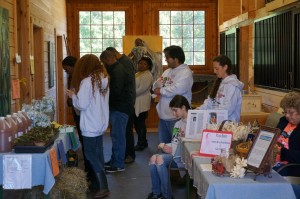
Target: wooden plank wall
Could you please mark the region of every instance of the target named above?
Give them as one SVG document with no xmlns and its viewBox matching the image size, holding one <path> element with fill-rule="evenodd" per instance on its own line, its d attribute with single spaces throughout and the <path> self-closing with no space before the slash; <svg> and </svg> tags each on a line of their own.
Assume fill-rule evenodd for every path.
<svg viewBox="0 0 300 199">
<path fill-rule="evenodd" d="M 44 32 L 44 40 L 40 45 L 42 46 L 43 52 L 41 56 L 44 56 L 44 63 L 40 66 L 44 68 L 45 78 L 36 78 L 35 81 L 38 81 L 38 85 L 44 87 L 45 91 L 44 95 L 53 97 L 56 102 L 56 78 L 55 81 L 55 86 L 51 89 L 48 88 L 48 55 L 47 42 L 52 41 L 55 45 L 56 41 L 56 36 L 66 34 L 67 30 L 66 5 L 65 1 L 57 0 L 47 1 L 49 0 L 0 0 L 0 6 L 9 10 L 9 27 L 10 37 L 9 41 L 10 45 L 10 61 L 11 79 L 17 79 L 26 78 L 26 86 L 21 83 L 21 99 L 13 100 L 11 101 L 12 112 L 19 111 L 23 102 L 27 103 L 31 102 L 33 96 L 31 80 L 32 76 L 30 73 L 30 55 L 33 55 L 33 26 L 42 28 Z M 17 52 L 21 57 L 22 63 L 18 64 L 15 63 L 15 56 Z M 55 70 L 63 70 L 57 68 L 57 62 L 55 62 Z M 66 50 L 62 53 L 66 54 Z"/>
<path fill-rule="evenodd" d="M 264 0 L 255 0 L 251 1 L 243 0 L 239 1 L 229 0 L 219 0 L 219 5 L 218 9 L 219 15 L 219 30 L 220 32 L 228 30 L 232 28 L 240 28 L 240 50 L 239 48 L 240 56 L 239 60 L 240 62 L 240 71 L 243 71 L 240 75 L 241 81 L 245 83 L 244 89 L 248 89 L 250 93 L 255 92 L 262 96 L 263 111 L 270 112 L 275 111 L 279 108 L 279 104 L 282 98 L 286 93 L 284 92 L 273 91 L 268 89 L 256 88 L 254 84 L 254 79 L 253 62 L 254 58 L 253 54 L 254 48 L 253 44 L 254 38 L 254 20 L 260 19 L 274 14 L 293 7 L 299 7 L 300 5 L 299 0 L 275 0 L 270 3 L 266 4 Z"/>
</svg>

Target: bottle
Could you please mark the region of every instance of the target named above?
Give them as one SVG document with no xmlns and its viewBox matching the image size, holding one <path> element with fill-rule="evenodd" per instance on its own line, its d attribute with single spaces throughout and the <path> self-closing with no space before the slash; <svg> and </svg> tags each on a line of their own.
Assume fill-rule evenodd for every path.
<svg viewBox="0 0 300 199">
<path fill-rule="evenodd" d="M 11 132 L 10 128 L 11 129 L 9 125 L 6 121 L 4 117 L 0 117 L 0 152 L 7 152 L 11 151 Z"/>
<path fill-rule="evenodd" d="M 22 111 L 18 111 L 17 113 L 18 117 L 22 120 L 23 126 L 23 132 L 26 133 L 28 132 L 28 124 L 27 120 L 23 114 L 22 115 Z"/>
<path fill-rule="evenodd" d="M 6 118 L 7 123 L 11 126 L 11 130 L 12 140 L 16 139 L 18 136 L 18 128 L 17 124 L 14 119 L 13 119 L 11 115 L 7 115 Z"/>
<path fill-rule="evenodd" d="M 27 113 L 23 111 L 21 111 L 24 116 L 27 120 L 28 126 L 28 131 L 30 131 L 32 127 L 32 120 L 29 118 Z"/>
<path fill-rule="evenodd" d="M 13 113 L 12 117 L 15 121 L 17 123 L 18 131 L 17 129 L 18 133 L 18 137 L 21 137 L 22 136 L 24 132 L 24 128 L 22 120 L 18 117 L 17 113 Z"/>
</svg>

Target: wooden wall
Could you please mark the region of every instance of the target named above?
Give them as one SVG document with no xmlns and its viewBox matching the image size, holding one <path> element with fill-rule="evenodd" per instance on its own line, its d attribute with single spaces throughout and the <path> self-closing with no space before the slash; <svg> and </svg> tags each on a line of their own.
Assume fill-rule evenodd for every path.
<svg viewBox="0 0 300 199">
<path fill-rule="evenodd" d="M 48 53 L 47 42 L 49 41 L 53 42 L 55 46 L 54 50 L 55 58 L 55 74 L 57 74 L 59 69 L 62 74 L 61 60 L 56 60 L 56 43 L 57 37 L 67 33 L 66 5 L 65 1 L 57 0 L 0 0 L 0 6 L 9 10 L 9 14 L 10 50 L 10 61 L 11 79 L 24 79 L 26 84 L 20 82 L 21 90 L 21 98 L 11 102 L 12 112 L 20 110 L 22 103 L 30 103 L 32 99 L 36 98 L 35 91 L 39 89 L 44 92 L 39 94 L 39 97 L 45 96 L 49 96 L 53 98 L 56 103 L 57 96 L 57 79 L 55 75 L 54 80 L 54 86 L 49 90 L 48 83 Z M 38 76 L 33 74 L 32 70 L 30 68 L 30 56 L 36 60 L 42 60 L 41 63 L 35 65 L 35 74 L 39 74 Z M 38 38 L 41 42 L 37 43 L 33 42 L 36 40 L 34 30 L 41 30 Z M 15 55 L 20 54 L 22 62 L 18 64 L 15 63 Z M 34 52 L 34 48 L 38 49 L 39 54 Z M 66 54 L 64 49 L 61 54 Z M 37 73 L 41 70 L 43 74 Z M 66 78 L 64 74 L 62 78 Z M 40 55 L 36 57 L 33 55 Z"/>
<path fill-rule="evenodd" d="M 240 78 L 246 85 L 245 89 L 249 88 L 248 89 L 250 93 L 255 92 L 262 96 L 263 111 L 270 112 L 275 111 L 279 108 L 279 104 L 282 98 L 286 93 L 282 92 L 274 91 L 255 87 L 254 82 L 253 60 L 254 60 L 253 52 L 254 30 L 254 20 L 260 19 L 292 7 L 300 6 L 299 0 L 275 0 L 270 3 L 265 4 L 265 0 L 255 0 L 251 1 L 243 0 L 239 1 L 229 0 L 219 0 L 218 13 L 219 11 L 219 31 L 222 32 L 233 28 L 240 27 L 240 50 L 239 48 L 240 56 L 239 60 L 240 62 Z"/>
</svg>

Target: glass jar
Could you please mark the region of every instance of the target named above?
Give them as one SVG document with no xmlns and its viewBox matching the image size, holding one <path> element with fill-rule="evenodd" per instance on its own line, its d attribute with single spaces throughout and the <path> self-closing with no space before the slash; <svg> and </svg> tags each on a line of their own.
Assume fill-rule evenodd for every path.
<svg viewBox="0 0 300 199">
<path fill-rule="evenodd" d="M 226 172 L 231 172 L 234 166 L 235 159 L 234 150 L 231 148 L 223 148 L 222 150 L 221 148 L 221 152 L 220 156 L 222 160 L 222 162 L 225 168 Z"/>
</svg>

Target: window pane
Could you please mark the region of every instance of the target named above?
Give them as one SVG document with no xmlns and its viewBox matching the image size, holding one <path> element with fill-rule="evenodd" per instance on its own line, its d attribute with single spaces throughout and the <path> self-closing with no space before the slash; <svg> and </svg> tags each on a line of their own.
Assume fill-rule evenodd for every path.
<svg viewBox="0 0 300 199">
<path fill-rule="evenodd" d="M 193 29 L 193 25 L 183 25 L 183 37 L 188 38 L 193 38 L 194 30 Z"/>
<path fill-rule="evenodd" d="M 91 52 L 91 48 L 90 39 L 80 39 L 80 52 Z"/>
<path fill-rule="evenodd" d="M 159 20 L 159 24 L 170 24 L 170 11 L 160 11 L 159 13 L 160 19 Z"/>
<path fill-rule="evenodd" d="M 91 12 L 91 24 L 102 24 L 102 13 L 100 12 Z"/>
<path fill-rule="evenodd" d="M 92 39 L 91 41 L 92 49 L 92 53 L 98 52 L 102 52 L 103 51 L 102 44 L 102 39 Z"/>
<path fill-rule="evenodd" d="M 171 39 L 171 45 L 183 46 L 182 45 L 182 39 Z"/>
<path fill-rule="evenodd" d="M 204 65 L 205 63 L 205 53 L 203 52 L 195 52 L 194 57 L 194 65 Z"/>
<path fill-rule="evenodd" d="M 115 25 L 114 28 L 115 38 L 122 38 L 125 34 L 125 26 L 123 25 Z"/>
<path fill-rule="evenodd" d="M 79 24 L 90 24 L 90 12 L 86 12 L 80 11 L 79 14 Z"/>
<path fill-rule="evenodd" d="M 195 11 L 194 14 L 194 24 L 205 24 L 205 12 L 203 11 Z"/>
<path fill-rule="evenodd" d="M 195 39 L 197 36 L 198 38 L 201 37 L 205 37 L 205 26 L 203 25 L 195 25 L 194 28 L 194 35 Z"/>
<path fill-rule="evenodd" d="M 183 24 L 193 24 L 193 11 L 184 11 L 182 12 L 183 16 Z"/>
<path fill-rule="evenodd" d="M 163 39 L 163 49 L 164 49 L 172 44 L 170 44 L 170 39 Z"/>
<path fill-rule="evenodd" d="M 193 39 L 183 39 L 183 50 L 186 51 L 193 51 Z"/>
<path fill-rule="evenodd" d="M 114 12 L 114 23 L 117 24 L 125 24 L 125 12 Z"/>
<path fill-rule="evenodd" d="M 181 17 L 182 13 L 181 11 L 171 11 L 171 24 L 182 24 L 182 15 Z"/>
<path fill-rule="evenodd" d="M 114 39 L 114 43 L 115 41 L 114 46 L 116 49 L 117 50 L 121 53 L 123 52 L 123 43 L 122 39 Z"/>
<path fill-rule="evenodd" d="M 100 25 L 95 25 L 91 26 L 91 38 L 102 38 L 102 26 Z"/>
<path fill-rule="evenodd" d="M 205 49 L 205 42 L 204 38 L 200 38 L 202 39 L 194 39 L 194 51 L 204 51 Z"/>
<path fill-rule="evenodd" d="M 103 24 L 114 24 L 113 16 L 113 12 L 103 12 Z"/>
<path fill-rule="evenodd" d="M 113 32 L 114 34 L 113 30 L 113 26 L 111 25 L 105 25 L 104 29 L 103 30 L 103 38 L 113 38 Z"/>
<path fill-rule="evenodd" d="M 80 30 L 79 37 L 82 38 L 90 38 L 90 26 L 88 25 L 80 25 Z"/>
<path fill-rule="evenodd" d="M 160 25 L 160 35 L 166 37 L 170 37 L 170 25 Z"/>
<path fill-rule="evenodd" d="M 114 46 L 114 39 L 103 39 L 103 46 L 106 50 L 107 47 Z"/>
<path fill-rule="evenodd" d="M 175 26 L 171 26 L 171 38 L 182 38 L 182 26 L 180 25 L 173 25 Z"/>
<path fill-rule="evenodd" d="M 185 63 L 189 65 L 194 65 L 193 60 L 193 52 L 185 52 Z"/>
</svg>

